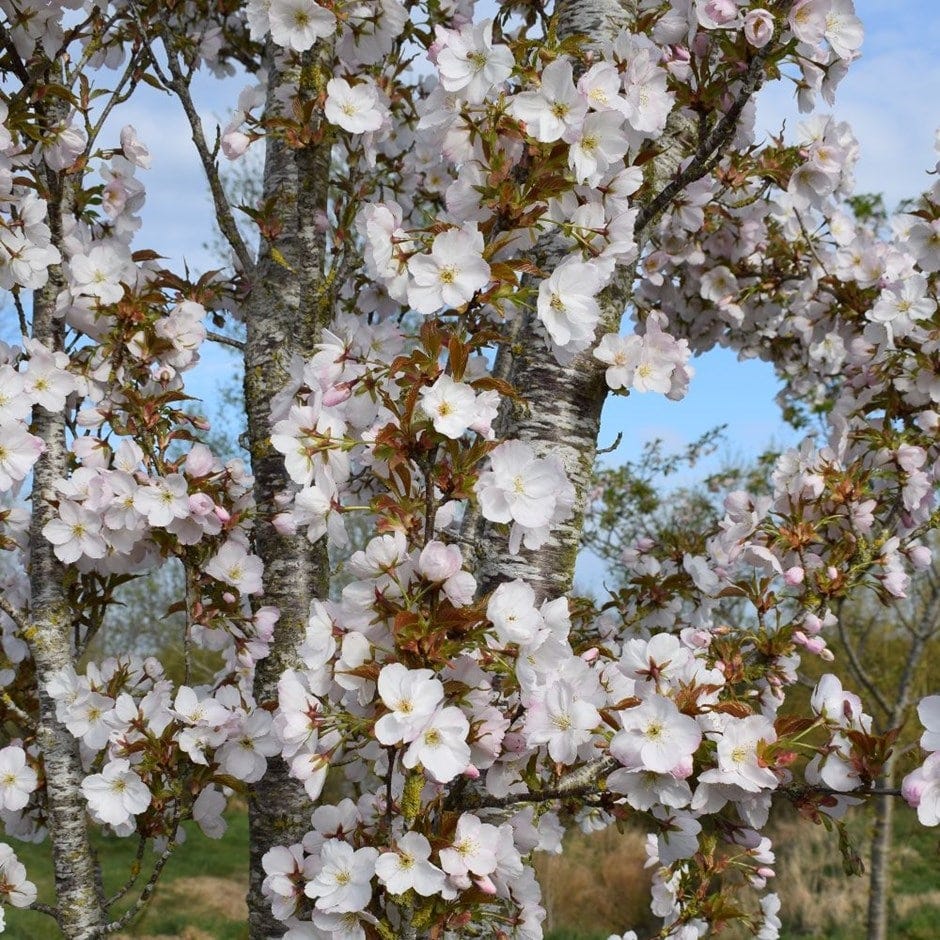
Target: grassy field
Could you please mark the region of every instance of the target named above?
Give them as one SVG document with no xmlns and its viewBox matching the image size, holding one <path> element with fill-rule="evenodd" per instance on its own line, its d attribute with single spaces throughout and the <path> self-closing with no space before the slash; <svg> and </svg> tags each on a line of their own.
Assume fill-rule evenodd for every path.
<svg viewBox="0 0 940 940">
<path fill-rule="evenodd" d="M 156 938 L 164 940 L 239 940 L 247 936 L 245 896 L 247 881 L 245 872 L 247 852 L 247 813 L 238 812 L 228 815 L 229 828 L 222 840 L 207 840 L 192 823 L 185 824 L 187 839 L 176 851 L 164 870 L 160 886 L 148 909 L 119 937 Z M 105 890 L 110 895 L 125 882 L 137 847 L 134 839 L 98 838 L 95 843 L 104 871 Z M 40 900 L 53 903 L 53 875 L 48 845 L 27 845 L 11 840 L 30 877 L 38 887 Z M 59 940 L 61 935 L 51 918 L 44 914 L 7 908 L 7 935 L 18 940 Z M 148 851 L 137 887 L 137 892 L 146 882 L 154 857 Z M 126 910 L 138 895 L 132 890 L 116 913 Z"/>
<path fill-rule="evenodd" d="M 611 830 L 590 836 L 573 835 L 564 857 L 542 857 L 538 868 L 550 917 L 548 940 L 602 940 L 631 926 L 653 925 L 648 913 L 648 874 L 643 868 L 642 835 Z M 247 817 L 243 811 L 229 815 L 229 829 L 222 841 L 209 841 L 190 825 L 188 838 L 168 864 L 159 889 L 149 908 L 120 937 L 153 940 L 238 940 L 247 936 L 245 920 Z M 784 938 L 791 940 L 856 940 L 862 936 L 868 881 L 844 876 L 835 837 L 812 825 L 786 819 L 777 825 L 778 859 L 776 887 L 783 897 Z M 940 934 L 940 841 L 937 831 L 920 828 L 912 812 L 898 808 L 891 908 L 891 936 L 908 940 L 936 940 Z M 110 838 L 95 841 L 104 866 L 105 891 L 114 892 L 128 875 L 135 848 L 133 840 Z M 44 915 L 7 908 L 7 936 L 21 940 L 56 940 L 61 936 L 52 920 Z M 40 900 L 52 903 L 52 871 L 47 845 L 14 844 L 38 889 Z M 865 821 L 861 814 L 853 828 L 859 850 L 864 849 Z M 137 890 L 145 883 L 153 857 L 147 857 Z M 137 896 L 132 890 L 120 912 Z M 741 935 L 730 932 L 721 935 L 736 940 Z"/>
</svg>

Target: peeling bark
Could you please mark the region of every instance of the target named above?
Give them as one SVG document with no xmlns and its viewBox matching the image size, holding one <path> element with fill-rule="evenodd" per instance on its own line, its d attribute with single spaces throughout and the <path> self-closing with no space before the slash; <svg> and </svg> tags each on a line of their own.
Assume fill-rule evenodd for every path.
<svg viewBox="0 0 940 940">
<path fill-rule="evenodd" d="M 255 550 L 264 562 L 264 603 L 276 606 L 280 613 L 269 655 L 257 664 L 254 687 L 255 700 L 262 708 L 276 703 L 278 679 L 287 668 L 303 668 L 296 649 L 304 637 L 311 598 L 326 596 L 329 571 L 325 543 L 312 544 L 302 535 L 280 535 L 270 522 L 276 513 L 275 495 L 291 486 L 282 457 L 270 444 L 270 417 L 272 398 L 286 386 L 291 356 L 309 354 L 332 307 L 322 290 L 324 266 L 324 240 L 315 225 L 315 211 L 325 209 L 329 170 L 329 141 L 294 150 L 273 136 L 267 142 L 263 199 L 274 199 L 283 226 L 275 241 L 263 241 L 246 310 L 245 397 L 257 514 L 254 532 Z M 289 776 L 286 762 L 278 757 L 269 759 L 266 775 L 254 785 L 249 806 L 250 838 L 249 930 L 253 940 L 284 935 L 286 925 L 274 919 L 260 889 L 264 876 L 261 859 L 272 846 L 299 842 L 308 828 L 311 805 L 302 784 Z M 269 70 L 267 116 L 277 111 L 277 89 L 286 82 L 296 82 L 300 76 L 286 72 L 274 61 Z M 329 51 L 328 46 L 306 60 L 303 71 L 314 77 Z"/>
<path fill-rule="evenodd" d="M 58 497 L 53 484 L 68 474 L 64 413 L 51 413 L 38 405 L 34 407 L 31 432 L 42 439 L 46 448 L 33 468 L 29 572 L 31 590 L 30 623 L 27 638 L 35 665 L 39 715 L 37 735 L 46 781 L 45 798 L 55 875 L 59 927 L 69 940 L 86 940 L 97 936 L 106 918 L 100 890 L 100 871 L 89 837 L 85 801 L 80 787 L 84 777 L 77 739 L 57 720 L 55 703 L 45 688 L 51 673 L 74 664 L 73 617 L 65 592 L 66 570 L 43 535 L 43 527 L 58 514 L 49 501 Z M 61 269 L 55 265 L 46 286 L 34 294 L 33 337 L 55 351 L 62 348 L 63 320 L 54 316 L 55 298 L 62 286 Z M 49 222 L 55 244 L 61 244 L 61 199 L 49 200 Z"/>
<path fill-rule="evenodd" d="M 606 396 L 605 367 L 586 350 L 566 366 L 559 366 L 548 350 L 538 318 L 533 311 L 523 316 L 497 369 L 524 395 L 524 402 L 513 406 L 502 418 L 503 435 L 528 442 L 539 456 L 551 453 L 560 457 L 577 496 L 573 514 L 564 524 L 553 526 L 550 540 L 536 553 L 524 552 L 516 556 L 509 555 L 507 537 L 485 521 L 476 526 L 476 542 L 479 554 L 481 591 L 488 591 L 501 581 L 524 577 L 541 599 L 570 591 L 582 531 L 586 498 L 593 471 L 601 413 Z M 636 0 L 568 0 L 557 7 L 558 38 L 585 35 L 595 42 L 610 39 L 636 19 Z M 633 271 L 621 270 L 599 297 L 602 313 L 599 331 L 616 331 L 631 294 Z M 565 252 L 553 238 L 539 253 L 539 264 L 551 268 L 551 258 Z"/>
<path fill-rule="evenodd" d="M 604 366 L 587 350 L 565 366 L 558 366 L 547 347 L 538 318 L 530 312 L 516 326 L 510 338 L 511 353 L 502 352 L 496 371 L 526 398 L 522 407 L 516 406 L 502 417 L 501 435 L 526 441 L 538 455 L 555 454 L 561 458 L 576 495 L 573 516 L 563 524 L 553 526 L 550 541 L 536 552 L 509 555 L 507 537 L 476 513 L 469 516 L 463 533 L 475 543 L 481 573 L 480 592 L 489 591 L 501 581 L 522 578 L 532 585 L 538 598 L 557 596 L 570 590 L 582 534 L 586 500 L 592 478 L 602 408 L 607 395 Z M 689 113 L 677 109 L 669 116 L 660 150 L 649 166 L 650 200 L 639 208 L 635 233 L 641 253 L 643 236 L 686 186 L 706 175 L 734 134 L 742 109 L 762 82 L 764 61 L 773 43 L 755 55 L 735 100 L 706 135 Z M 559 4 L 557 14 L 559 39 L 584 34 L 594 42 L 610 39 L 637 20 L 636 0 L 570 0 Z M 621 269 L 599 298 L 602 314 L 596 335 L 619 330 L 620 320 L 631 299 L 635 273 L 632 267 Z M 551 269 L 551 258 L 562 251 L 552 239 L 547 246 L 535 252 L 539 265 Z"/>
</svg>

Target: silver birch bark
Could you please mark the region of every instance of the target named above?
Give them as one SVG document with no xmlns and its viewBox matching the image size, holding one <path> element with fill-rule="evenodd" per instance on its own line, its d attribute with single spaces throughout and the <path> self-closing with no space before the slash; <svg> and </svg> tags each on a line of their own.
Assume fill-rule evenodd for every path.
<svg viewBox="0 0 940 940">
<path fill-rule="evenodd" d="M 286 386 L 291 356 L 309 354 L 332 307 L 329 298 L 321 295 L 324 261 L 324 238 L 315 225 L 315 211 L 325 209 L 329 169 L 329 141 L 293 150 L 272 134 L 267 142 L 262 199 L 274 199 L 282 226 L 275 239 L 263 239 L 246 308 L 245 401 L 257 513 L 254 532 L 255 550 L 264 562 L 264 603 L 276 606 L 280 613 L 269 655 L 256 665 L 254 695 L 260 708 L 276 704 L 278 679 L 287 668 L 302 668 L 296 649 L 304 637 L 311 598 L 325 596 L 329 572 L 325 544 L 311 545 L 304 535 L 280 535 L 270 522 L 276 513 L 275 495 L 291 486 L 282 457 L 270 444 L 271 400 Z M 278 757 L 269 759 L 266 775 L 253 786 L 249 804 L 250 843 L 249 930 L 252 940 L 282 936 L 286 926 L 273 918 L 261 890 L 264 873 L 260 860 L 271 847 L 299 842 L 309 827 L 310 803 L 302 784 L 289 776 L 286 762 Z M 282 69 L 269 51 L 267 116 L 276 113 L 278 88 L 286 82 L 296 82 L 300 76 Z M 305 59 L 304 71 L 314 76 L 327 51 L 321 49 Z"/>
<path fill-rule="evenodd" d="M 55 703 L 45 688 L 52 673 L 74 664 L 74 620 L 65 592 L 66 570 L 43 535 L 43 527 L 58 514 L 50 501 L 58 498 L 54 482 L 68 475 L 64 413 L 51 413 L 38 405 L 34 406 L 32 433 L 42 439 L 45 449 L 33 468 L 29 572 L 31 590 L 28 640 L 35 667 L 39 710 L 37 734 L 46 780 L 46 807 L 54 867 L 59 928 L 69 940 L 83 940 L 98 936 L 106 917 L 100 890 L 100 871 L 89 838 L 85 801 L 80 787 L 84 777 L 77 739 L 57 720 Z M 56 295 L 63 286 L 61 267 L 52 266 L 47 285 L 33 294 L 33 337 L 54 351 L 62 348 L 63 319 L 54 314 Z M 61 245 L 63 201 L 61 175 L 47 172 L 50 193 L 48 212 L 53 244 Z"/>
<path fill-rule="evenodd" d="M 511 406 L 500 427 L 503 436 L 528 442 L 538 455 L 555 454 L 561 458 L 576 494 L 573 514 L 563 525 L 553 525 L 549 541 L 537 551 L 511 556 L 506 536 L 477 516 L 469 517 L 464 534 L 474 542 L 479 563 L 481 591 L 488 591 L 501 581 L 522 578 L 532 585 L 538 598 L 557 596 L 570 591 L 583 527 L 586 496 L 592 480 L 602 410 L 607 394 L 603 365 L 586 350 L 566 366 L 557 365 L 548 349 L 537 317 L 531 313 L 521 318 L 497 364 L 497 373 L 522 393 L 525 402 Z M 698 125 L 689 114 L 674 110 L 667 123 L 660 151 L 650 164 L 650 197 L 640 206 L 635 229 L 639 252 L 643 252 L 643 236 L 689 184 L 705 176 L 734 135 L 742 110 L 763 81 L 763 62 L 776 43 L 772 42 L 754 56 L 731 106 L 708 128 Z M 560 3 L 557 11 L 558 37 L 585 35 L 597 42 L 610 39 L 637 19 L 636 0 L 570 0 Z M 602 314 L 596 335 L 616 331 L 632 296 L 634 270 L 623 267 L 599 297 Z M 550 269 L 561 248 L 551 243 L 540 252 L 536 248 L 537 263 Z"/>
<path fill-rule="evenodd" d="M 587 352 L 576 356 L 568 366 L 558 366 L 548 350 L 535 312 L 522 313 L 508 345 L 502 349 L 496 371 L 524 394 L 524 401 L 510 406 L 501 423 L 502 435 L 528 442 L 539 455 L 554 453 L 561 458 L 577 496 L 572 518 L 553 527 L 550 539 L 537 553 L 509 554 L 507 537 L 490 524 L 477 521 L 475 525 L 481 590 L 487 591 L 501 581 L 524 577 L 541 599 L 570 591 L 583 523 L 585 495 L 591 482 L 602 408 L 606 395 L 603 366 Z M 611 39 L 636 19 L 636 0 L 570 0 L 558 4 L 556 16 L 559 39 L 583 34 L 596 42 Z M 632 273 L 620 271 L 601 296 L 601 331 L 616 331 L 631 293 Z M 537 250 L 539 265 L 550 269 L 565 250 L 553 239 Z"/>
</svg>

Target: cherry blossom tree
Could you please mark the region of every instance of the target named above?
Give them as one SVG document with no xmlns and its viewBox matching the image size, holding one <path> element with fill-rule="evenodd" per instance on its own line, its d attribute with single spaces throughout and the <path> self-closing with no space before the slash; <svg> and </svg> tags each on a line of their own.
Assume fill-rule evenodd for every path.
<svg viewBox="0 0 940 940">
<path fill-rule="evenodd" d="M 876 733 L 860 699 L 826 677 L 803 714 L 786 707 L 801 656 L 826 657 L 840 599 L 863 583 L 891 603 L 931 561 L 924 539 L 937 522 L 939 193 L 930 191 L 882 233 L 845 212 L 858 147 L 847 124 L 814 111 L 792 141 L 755 141 L 754 99 L 765 81 L 791 81 L 804 112 L 830 100 L 863 37 L 850 0 L 570 0 L 555 5 L 416 2 L 1 0 L 0 284 L 8 293 L 9 343 L 0 347 L 0 486 L 11 496 L 0 535 L 11 562 L 3 585 L 2 816 L 10 839 L 50 838 L 56 874 L 55 903 L 40 902 L 12 847 L 0 850 L 3 902 L 45 910 L 71 939 L 119 932 L 150 899 L 187 818 L 218 838 L 227 794 L 246 792 L 251 813 L 249 925 L 252 938 L 541 937 L 544 914 L 531 853 L 557 850 L 566 825 L 607 826 L 629 816 L 646 827 L 661 936 L 691 938 L 736 921 L 764 939 L 779 935 L 771 843 L 762 830 L 775 799 L 837 826 L 847 808 L 875 794 L 895 733 Z M 570 592 L 606 394 L 694 394 L 693 355 L 718 344 L 768 360 L 786 382 L 791 408 L 825 405 L 826 432 L 779 457 L 767 496 L 735 490 L 699 548 L 662 562 L 637 543 L 624 589 L 596 604 Z M 150 151 L 120 112 L 145 84 L 170 94 L 187 117 L 231 261 L 221 271 L 172 271 L 155 245 L 137 245 Z M 90 662 L 84 654 L 119 587 L 170 562 L 181 566 L 183 681 L 172 681 L 157 661 L 128 654 Z M 205 342 L 233 345 L 244 358 L 248 463 L 218 458 L 186 387 Z M 921 703 L 926 759 L 901 787 L 925 825 L 940 823 L 937 699 Z M 141 861 L 117 896 L 106 898 L 88 832 L 94 824 L 138 842 Z M 197 76 L 245 76 L 232 120 L 215 134 L 203 125 L 194 89 Z M 227 197 L 219 162 L 264 147 L 260 200 L 239 206 Z M 221 667 L 209 683 L 196 681 L 187 665 L 199 648 L 217 651 Z M 346 528 L 364 519 L 374 535 L 354 551 Z M 344 782 L 338 803 L 322 798 L 328 775 Z M 734 623 L 718 616 L 727 597 L 740 601 Z M 242 340 L 218 325 L 243 323 Z"/>
</svg>

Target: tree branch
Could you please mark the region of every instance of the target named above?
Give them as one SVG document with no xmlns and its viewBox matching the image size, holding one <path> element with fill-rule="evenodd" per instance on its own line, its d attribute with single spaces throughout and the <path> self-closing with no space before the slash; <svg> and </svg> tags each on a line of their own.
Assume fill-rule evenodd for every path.
<svg viewBox="0 0 940 940">
<path fill-rule="evenodd" d="M 31 88 L 34 80 L 17 52 L 15 45 L 5 24 L 0 24 L 0 42 L 10 59 L 12 70 L 22 83 L 24 92 Z"/>
<path fill-rule="evenodd" d="M 207 178 L 220 231 L 233 251 L 245 276 L 251 276 L 255 266 L 252 256 L 239 231 L 219 174 L 215 153 L 210 151 L 203 130 L 202 123 L 191 96 L 189 80 L 183 76 L 179 63 L 164 37 L 164 45 L 167 51 L 168 65 L 172 78 L 168 85 L 179 99 L 190 125 L 192 138 Z"/>
<path fill-rule="evenodd" d="M 638 213 L 635 229 L 636 236 L 645 230 L 687 186 L 701 178 L 709 171 L 712 158 L 719 153 L 732 137 L 736 129 L 738 120 L 744 108 L 763 81 L 763 66 L 770 53 L 775 47 L 775 42 L 771 41 L 755 54 L 749 65 L 741 87 L 734 101 L 709 134 L 701 140 L 693 158 L 685 168 L 676 176 L 645 206 Z"/>
<path fill-rule="evenodd" d="M 214 342 L 234 348 L 240 351 L 244 351 L 245 347 L 244 342 L 213 331 L 207 331 L 206 338 Z"/>
<path fill-rule="evenodd" d="M 177 847 L 176 838 L 178 834 L 180 822 L 179 814 L 177 813 L 172 834 L 165 848 L 156 861 L 150 876 L 140 895 L 128 911 L 119 918 L 105 925 L 101 930 L 101 935 L 115 933 L 131 922 L 150 901 L 155 890 L 163 869 Z"/>
<path fill-rule="evenodd" d="M 597 792 L 597 782 L 621 765 L 616 759 L 607 756 L 598 758 L 563 776 L 556 786 L 539 790 L 516 794 L 508 794 L 504 797 L 496 797 L 474 790 L 460 795 L 456 802 L 457 806 L 447 808 L 473 809 L 484 808 L 502 808 L 527 803 L 537 803 L 581 797 Z"/>
<path fill-rule="evenodd" d="M 865 669 L 859 658 L 842 617 L 837 615 L 837 625 L 839 636 L 847 655 L 850 668 L 858 681 L 886 715 L 891 715 L 891 707 Z"/>
<path fill-rule="evenodd" d="M 28 623 L 22 611 L 17 608 L 0 592 L 0 610 L 12 620 L 21 633 L 25 633 L 28 628 Z"/>
</svg>

